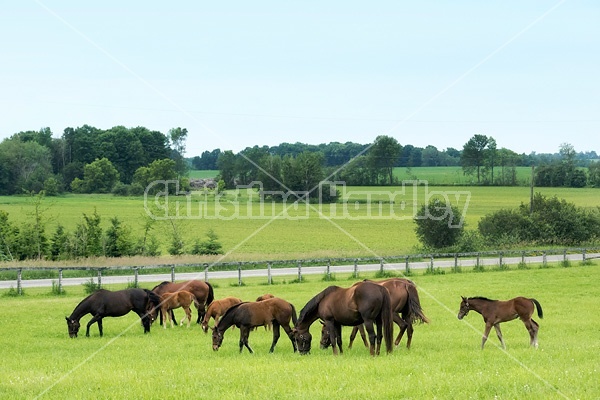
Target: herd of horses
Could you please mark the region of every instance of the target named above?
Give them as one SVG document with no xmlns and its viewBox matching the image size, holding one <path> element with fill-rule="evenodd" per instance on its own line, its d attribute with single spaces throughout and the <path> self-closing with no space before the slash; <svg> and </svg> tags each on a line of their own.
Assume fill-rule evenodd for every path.
<svg viewBox="0 0 600 400">
<path fill-rule="evenodd" d="M 356 283 L 350 287 L 329 286 L 309 300 L 297 315 L 294 305 L 281 298 L 266 294 L 249 303 L 234 297 L 215 299 L 213 286 L 204 281 L 163 282 L 152 289 L 127 289 L 118 291 L 98 290 L 81 301 L 66 319 L 70 338 L 76 337 L 80 328 L 80 319 L 87 314 L 93 315 L 86 328 L 86 336 L 89 336 L 90 326 L 97 322 L 101 337 L 103 334 L 102 318 L 107 317 L 118 317 L 133 311 L 140 317 L 145 333 L 150 332 L 151 325 L 158 317 L 165 330 L 169 321 L 172 328 L 175 320 L 173 309 L 182 307 L 186 313 L 180 324 L 186 320 L 189 328 L 192 318 L 191 305 L 197 309 L 197 323 L 201 325 L 204 332 L 212 331 L 212 348 L 216 351 L 222 345 L 225 333 L 230 327 L 237 327 L 240 333 L 239 346 L 240 353 L 246 348 L 252 353 L 248 340 L 251 331 L 262 326 L 272 331 L 273 339 L 269 352 L 273 352 L 283 329 L 291 342 L 294 352 L 309 354 L 312 344 L 311 325 L 318 320 L 322 323 L 320 345 L 322 349 L 331 347 L 334 354 L 343 353 L 342 342 L 342 326 L 353 326 L 349 349 L 358 331 L 371 355 L 379 355 L 383 343 L 386 352 L 391 353 L 394 345 L 398 346 L 406 331 L 408 349 L 411 345 L 414 323 L 430 323 L 422 309 L 416 285 L 411 280 L 402 278 L 391 278 L 380 281 L 365 280 Z M 520 318 L 530 334 L 530 344 L 537 348 L 539 325 L 532 318 L 535 306 L 539 317 L 543 319 L 543 311 L 537 299 L 520 297 L 505 301 L 492 300 L 484 297 L 462 297 L 458 319 L 462 319 L 472 310 L 482 315 L 486 325 L 481 345 L 482 349 L 493 326 L 504 349 L 505 344 L 499 327 L 500 323 Z M 394 323 L 399 327 L 400 331 L 394 342 L 393 335 Z M 214 327 L 209 326 L 211 317 L 214 321 Z"/>
</svg>

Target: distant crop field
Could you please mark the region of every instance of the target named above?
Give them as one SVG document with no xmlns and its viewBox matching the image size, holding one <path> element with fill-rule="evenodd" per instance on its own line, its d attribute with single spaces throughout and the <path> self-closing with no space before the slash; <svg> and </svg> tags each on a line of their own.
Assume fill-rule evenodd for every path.
<svg viewBox="0 0 600 400">
<path fill-rule="evenodd" d="M 178 203 L 178 208 L 170 210 L 168 216 L 174 216 L 173 220 L 166 218 L 165 209 L 151 212 L 157 218 L 151 232 L 158 237 L 165 255 L 174 225 L 181 233 L 186 244 L 191 247 L 195 240 L 204 240 L 207 229 L 214 229 L 225 251 L 238 260 L 298 259 L 328 257 L 384 256 L 414 253 L 418 244 L 412 219 L 415 208 L 427 201 L 429 196 L 442 194 L 461 210 L 465 210 L 466 229 L 476 229 L 479 219 L 485 215 L 503 208 L 513 208 L 529 201 L 529 187 L 428 187 L 408 185 L 404 187 L 346 187 L 341 189 L 343 203 L 322 206 L 273 203 L 262 204 L 249 198 L 247 194 L 228 193 L 216 201 L 213 194 L 195 194 L 169 198 L 171 204 Z M 58 222 L 71 232 L 82 220 L 83 214 L 91 215 L 95 210 L 102 218 L 101 226 L 105 229 L 110 225 L 110 218 L 117 216 L 129 228 L 134 236 L 141 236 L 148 217 L 147 211 L 164 202 L 164 198 L 120 197 L 109 195 L 69 195 L 43 199 L 42 212 L 48 236 L 52 235 Z M 538 188 L 537 191 L 549 196 L 556 195 L 582 207 L 596 207 L 600 205 L 599 189 Z M 0 197 L 0 209 L 9 213 L 9 220 L 18 225 L 32 220 L 34 209 L 31 197 Z"/>
<path fill-rule="evenodd" d="M 398 167 L 394 168 L 394 175 L 400 181 L 413 179 L 426 180 L 432 185 L 473 185 L 477 184 L 477 175 L 465 175 L 461 166 L 441 166 L 439 167 L 413 167 L 409 168 L 403 167 Z M 516 179 L 519 185 L 524 186 L 528 186 L 531 181 L 531 167 L 516 167 Z M 500 176 L 503 167 L 497 167 L 494 169 L 496 177 Z"/>
<path fill-rule="evenodd" d="M 293 353 L 290 341 L 283 333 L 273 354 L 268 353 L 273 334 L 260 328 L 250 334 L 249 342 L 256 353 L 238 352 L 239 330 L 228 330 L 220 351 L 212 352 L 210 335 L 205 335 L 197 325 L 164 329 L 155 324 L 150 334 L 144 335 L 138 318 L 133 313 L 124 317 L 104 319 L 104 337 L 100 338 L 96 324 L 91 327 L 91 338 L 84 337 L 85 325 L 91 316 L 84 316 L 79 338 L 68 338 L 65 318 L 85 295 L 82 287 L 66 287 L 67 295 L 51 296 L 49 288 L 27 289 L 23 297 L 7 297 L 6 291 L 0 292 L 3 310 L 0 314 L 0 345 L 3 350 L 3 360 L 0 364 L 0 398 L 84 399 L 163 398 L 167 397 L 192 398 L 260 399 L 269 398 L 312 399 L 386 398 L 440 399 L 599 398 L 600 382 L 597 378 L 600 359 L 600 343 L 597 339 L 600 318 L 598 312 L 600 266 L 596 265 L 544 268 L 478 273 L 471 272 L 411 276 L 418 285 L 422 307 L 432 323 L 416 326 L 411 349 L 407 351 L 405 338 L 392 354 L 372 357 L 358 340 L 351 350 L 347 349 L 350 327 L 343 328 L 344 354 L 336 357 L 328 350 L 318 349 L 320 323 L 312 324 L 313 344 L 312 353 L 304 357 Z M 479 348 L 484 325 L 481 315 L 471 312 L 462 322 L 456 318 L 461 295 L 506 299 L 521 295 L 536 298 L 543 307 L 544 319 L 534 318 L 540 325 L 538 350 L 530 348 L 528 333 L 519 320 L 501 324 L 507 351 L 500 349 L 493 333 L 483 351 Z M 267 292 L 291 301 L 299 312 L 310 298 L 331 284 L 348 287 L 355 281 L 339 275 L 336 282 L 328 283 L 315 276 L 302 283 L 292 283 L 279 279 L 271 287 L 249 278 L 241 288 L 230 281 L 214 281 L 216 298 L 235 296 L 249 301 Z M 182 310 L 176 310 L 176 317 L 182 318 Z M 123 285 L 109 288 L 123 289 Z"/>
<path fill-rule="evenodd" d="M 199 179 L 214 178 L 218 175 L 219 171 L 217 170 L 190 170 L 189 173 L 189 177 Z"/>
</svg>

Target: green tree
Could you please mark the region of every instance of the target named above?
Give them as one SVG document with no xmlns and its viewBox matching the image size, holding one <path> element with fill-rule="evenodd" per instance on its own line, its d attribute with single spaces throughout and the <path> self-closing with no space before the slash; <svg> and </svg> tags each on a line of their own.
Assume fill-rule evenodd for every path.
<svg viewBox="0 0 600 400">
<path fill-rule="evenodd" d="M 22 141 L 17 138 L 6 139 L 0 143 L 0 194 L 10 195 L 15 193 L 20 194 L 24 191 L 29 192 L 33 191 L 38 192 L 43 189 L 43 182 L 52 175 L 52 169 L 49 149 L 34 141 Z"/>
<path fill-rule="evenodd" d="M 236 181 L 236 155 L 232 151 L 228 150 L 221 153 L 218 158 L 217 164 L 219 171 L 219 178 L 225 182 L 226 188 L 230 189 L 235 187 Z"/>
<path fill-rule="evenodd" d="M 141 167 L 134 173 L 133 183 L 141 186 L 153 194 L 157 191 L 166 189 L 163 184 L 157 185 L 153 184 L 157 182 L 166 182 L 169 184 L 168 189 L 170 193 L 173 193 L 176 186 L 169 183 L 177 180 L 176 163 L 174 160 L 168 159 L 163 159 L 161 160 L 156 160 L 146 167 Z"/>
<path fill-rule="evenodd" d="M 8 216 L 10 215 L 5 211 L 0 209 L 0 260 L 5 261 L 13 261 L 15 257 L 13 255 L 16 236 L 19 230 L 10 222 Z"/>
<path fill-rule="evenodd" d="M 84 167 L 83 191 L 89 193 L 109 193 L 114 185 L 119 181 L 119 172 L 107 158 L 103 158 L 94 161 Z"/>
<path fill-rule="evenodd" d="M 49 256 L 53 260 L 61 260 L 69 258 L 69 237 L 63 226 L 59 223 L 55 232 L 50 240 Z"/>
<path fill-rule="evenodd" d="M 169 130 L 168 136 L 172 144 L 173 150 L 171 158 L 175 161 L 175 169 L 179 177 L 180 176 L 184 176 L 188 170 L 188 166 L 184 156 L 186 149 L 186 143 L 188 132 L 186 128 L 177 127 L 179 128 L 173 128 Z"/>
<path fill-rule="evenodd" d="M 111 224 L 105 234 L 105 257 L 125 257 L 133 255 L 133 244 L 131 240 L 131 232 L 129 228 L 122 225 L 120 220 L 116 216 L 110 219 Z"/>
<path fill-rule="evenodd" d="M 135 172 L 138 168 L 146 164 L 146 156 L 144 152 L 144 148 L 140 140 L 134 132 L 122 126 L 116 126 L 98 135 L 102 157 L 107 158 L 114 166 L 119 173 L 119 179 L 128 184 L 131 183 Z"/>
<path fill-rule="evenodd" d="M 591 186 L 596 187 L 600 187 L 600 161 L 596 161 L 598 162 L 593 162 L 589 164 L 588 171 L 589 176 L 588 177 L 588 181 Z"/>
<path fill-rule="evenodd" d="M 460 240 L 464 230 L 463 217 L 458 209 L 447 201 L 442 200 L 439 198 L 434 198 L 427 204 L 423 204 L 418 210 L 414 219 L 415 225 L 415 232 L 420 241 L 428 248 L 435 249 L 439 249 L 455 245 Z"/>
<path fill-rule="evenodd" d="M 373 145 L 367 153 L 367 165 L 370 168 L 383 178 L 383 182 L 391 185 L 394 183 L 393 174 L 393 170 L 394 166 L 398 165 L 402 147 L 395 138 L 384 135 L 380 135 L 376 139 Z"/>
<path fill-rule="evenodd" d="M 463 150 L 461 154 L 461 163 L 464 173 L 470 175 L 474 174 L 476 171 L 477 177 L 477 182 L 481 183 L 481 167 L 483 167 L 486 161 L 488 146 L 491 138 L 480 134 L 476 134 L 463 146 Z M 494 142 L 493 141 L 495 147 L 495 140 Z"/>
</svg>

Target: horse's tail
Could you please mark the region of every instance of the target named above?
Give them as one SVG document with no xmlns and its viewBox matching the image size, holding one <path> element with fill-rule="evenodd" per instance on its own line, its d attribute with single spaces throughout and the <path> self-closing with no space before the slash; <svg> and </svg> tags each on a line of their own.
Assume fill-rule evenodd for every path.
<svg viewBox="0 0 600 400">
<path fill-rule="evenodd" d="M 196 296 L 192 293 L 190 292 L 191 297 L 196 308 L 196 309 L 200 309 L 202 305 L 201 304 L 198 300 Z"/>
<path fill-rule="evenodd" d="M 393 351 L 393 318 L 392 314 L 393 310 L 391 304 L 390 296 L 388 291 L 385 287 L 377 285 L 381 289 L 382 297 L 383 297 L 382 304 L 381 312 L 383 328 L 383 334 L 387 352 L 390 353 Z"/>
<path fill-rule="evenodd" d="M 534 303 L 537 309 L 538 317 L 542 319 L 543 319 L 543 311 L 541 305 L 536 299 L 532 298 L 530 300 Z"/>
<path fill-rule="evenodd" d="M 213 302 L 214 298 L 214 291 L 213 287 L 210 283 L 205 281 L 205 282 L 208 287 L 208 293 L 205 302 L 205 306 L 207 307 Z"/>
<path fill-rule="evenodd" d="M 409 317 L 407 322 L 410 324 L 414 323 L 415 321 L 419 321 L 422 323 L 429 323 L 429 320 L 424 314 L 422 307 L 421 308 L 418 292 L 416 287 L 412 282 L 405 284 L 408 295 L 408 307 Z"/>
<path fill-rule="evenodd" d="M 295 327 L 297 323 L 297 315 L 296 310 L 293 304 L 291 303 L 289 303 L 291 307 L 291 315 L 292 321 L 294 325 Z"/>
</svg>

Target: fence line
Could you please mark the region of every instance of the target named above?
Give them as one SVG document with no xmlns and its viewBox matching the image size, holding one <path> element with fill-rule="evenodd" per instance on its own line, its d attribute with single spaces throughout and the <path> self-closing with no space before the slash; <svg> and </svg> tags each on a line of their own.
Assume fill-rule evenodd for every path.
<svg viewBox="0 0 600 400">
<path fill-rule="evenodd" d="M 473 265 L 477 268 L 483 268 L 483 265 L 495 265 L 502 267 L 509 255 L 513 255 L 520 259 L 520 264 L 525 264 L 527 254 L 531 257 L 541 257 L 541 264 L 546 267 L 548 255 L 562 255 L 562 262 L 568 262 L 568 254 L 582 254 L 581 261 L 585 262 L 591 258 L 599 258 L 600 255 L 592 255 L 600 252 L 600 248 L 565 248 L 561 249 L 525 250 L 506 250 L 466 253 L 439 253 L 404 255 L 385 257 L 312 259 L 296 260 L 262 261 L 217 263 L 209 265 L 208 263 L 176 264 L 164 264 L 141 266 L 92 267 L 87 266 L 75 267 L 2 267 L 0 271 L 17 271 L 17 292 L 22 295 L 22 282 L 28 280 L 23 278 L 23 271 L 41 271 L 45 270 L 58 271 L 58 290 L 61 291 L 63 286 L 63 272 L 67 270 L 84 270 L 97 272 L 97 284 L 100 288 L 102 284 L 102 271 L 130 270 L 134 272 L 134 286 L 138 286 L 140 270 L 150 270 L 169 269 L 171 281 L 176 281 L 176 268 L 191 268 L 198 267 L 203 268 L 205 282 L 209 279 L 209 268 L 214 272 L 232 270 L 237 269 L 238 284 L 243 285 L 243 276 L 242 271 L 258 270 L 257 264 L 266 264 L 267 278 L 267 283 L 272 284 L 273 272 L 277 270 L 276 264 L 283 268 L 293 268 L 288 266 L 296 264 L 298 282 L 303 280 L 303 266 L 312 265 L 325 265 L 323 272 L 330 279 L 332 264 L 344 265 L 344 263 L 352 267 L 351 274 L 358 276 L 360 264 L 378 264 L 374 270 L 383 274 L 385 270 L 384 265 L 397 264 L 392 261 L 404 262 L 404 272 L 410 274 L 412 268 L 416 268 L 418 264 L 425 264 L 423 268 L 433 273 L 436 261 L 456 271 L 460 269 L 460 259 L 477 257 Z M 482 263 L 482 259 L 492 262 Z"/>
</svg>

